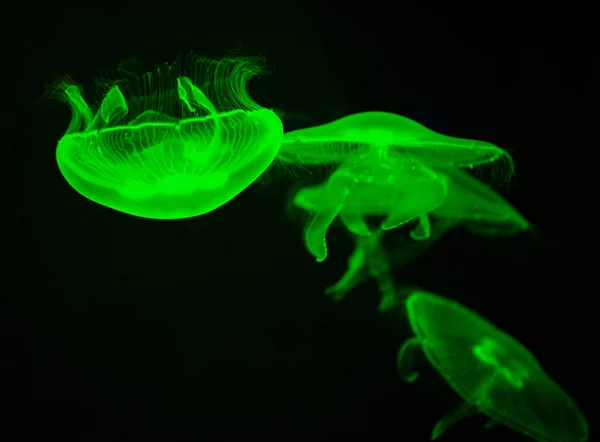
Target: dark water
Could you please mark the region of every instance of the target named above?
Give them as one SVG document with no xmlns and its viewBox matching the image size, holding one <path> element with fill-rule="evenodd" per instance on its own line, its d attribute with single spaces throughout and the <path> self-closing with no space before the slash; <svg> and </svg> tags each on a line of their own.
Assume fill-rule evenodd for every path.
<svg viewBox="0 0 600 442">
<path fill-rule="evenodd" d="M 225 206 L 200 218 L 168 222 L 135 218 L 98 206 L 75 193 L 60 175 L 53 152 L 70 119 L 68 108 L 39 99 L 57 74 L 67 73 L 88 89 L 99 74 L 132 57 L 151 67 L 191 50 L 218 58 L 234 47 L 263 53 L 273 71 L 253 84 L 252 94 L 261 105 L 298 113 L 285 124 L 303 126 L 305 114 L 318 124 L 357 111 L 382 110 L 403 114 L 446 134 L 486 140 L 513 151 L 518 177 L 505 196 L 539 229 L 540 237 L 480 238 L 458 230 L 450 233 L 418 261 L 394 272 L 398 283 L 418 286 L 461 301 L 510 333 L 533 351 L 552 377 L 586 410 L 592 426 L 596 337 L 594 286 L 586 282 L 595 251 L 589 244 L 589 210 L 595 210 L 595 199 L 585 197 L 581 163 L 591 149 L 579 132 L 594 116 L 585 111 L 595 77 L 583 23 L 570 35 L 554 27 L 559 11 L 545 10 L 549 17 L 527 16 L 524 12 L 399 6 L 394 3 L 342 5 L 286 2 L 189 2 L 156 5 L 130 1 L 17 6 L 15 30 L 4 30 L 11 72 L 18 74 L 2 116 L 6 180 L 5 283 L 2 292 L 2 402 L 6 402 L 5 440 L 53 439 L 81 441 L 228 441 L 242 438 L 288 441 L 388 440 L 425 441 L 435 421 L 459 400 L 430 369 L 411 387 L 403 386 L 394 371 L 395 352 L 410 333 L 401 312 L 380 315 L 376 285 L 367 282 L 338 305 L 324 298 L 322 291 L 342 274 L 353 243 L 338 229 L 329 234 L 330 259 L 317 265 L 302 246 L 302 223 L 290 219 L 285 206 L 295 179 L 281 176 L 252 186 Z M 444 441 L 528 440 L 504 428 L 484 431 L 476 418 L 449 430 Z M 580 23 L 566 11 L 560 11 L 560 24 Z"/>
</svg>

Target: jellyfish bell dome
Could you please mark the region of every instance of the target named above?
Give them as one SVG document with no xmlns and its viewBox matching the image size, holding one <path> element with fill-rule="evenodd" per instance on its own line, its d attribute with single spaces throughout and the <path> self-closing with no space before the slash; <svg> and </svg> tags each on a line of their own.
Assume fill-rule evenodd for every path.
<svg viewBox="0 0 600 442">
<path fill-rule="evenodd" d="M 67 132 L 59 142 L 56 155 L 61 173 L 74 189 L 90 200 L 122 212 L 141 217 L 160 219 L 179 219 L 205 214 L 228 202 L 254 181 L 271 164 L 280 147 L 283 131 L 281 120 L 274 112 L 258 105 L 248 94 L 247 87 L 249 80 L 263 71 L 260 61 L 254 58 L 228 58 L 217 60 L 189 56 L 171 65 L 164 65 L 145 75 L 116 82 L 109 88 L 96 112 L 83 100 L 80 88 L 72 84 L 65 84 L 63 88 L 64 98 L 72 108 L 73 116 Z"/>
<path fill-rule="evenodd" d="M 472 167 L 492 163 L 503 159 L 512 173 L 512 158 L 506 151 L 489 142 L 448 136 L 436 132 L 409 118 L 390 112 L 370 111 L 349 115 L 322 125 L 288 132 L 284 135 L 283 142 L 278 158 L 284 163 L 319 164 L 340 163 L 354 154 L 361 154 L 373 148 L 385 149 L 421 157 L 429 166 Z"/>
<path fill-rule="evenodd" d="M 459 420 L 477 413 L 483 413 L 492 420 L 540 441 L 581 442 L 586 441 L 588 436 L 587 422 L 574 402 L 547 374 L 533 355 L 515 339 L 472 311 L 454 301 L 429 293 L 417 291 L 409 295 L 405 302 L 410 324 L 416 337 L 406 341 L 398 355 L 398 370 L 407 373 L 406 365 L 412 344 L 418 344 L 429 361 L 464 402 L 454 411 L 438 421 L 432 433 L 432 440 L 436 439 L 448 428 Z M 417 372 L 404 377 L 409 382 L 415 381 Z"/>
</svg>

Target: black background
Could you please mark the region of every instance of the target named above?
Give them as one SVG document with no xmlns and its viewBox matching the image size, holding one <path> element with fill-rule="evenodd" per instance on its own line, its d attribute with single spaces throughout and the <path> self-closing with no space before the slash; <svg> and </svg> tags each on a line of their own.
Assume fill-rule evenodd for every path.
<svg viewBox="0 0 600 442">
<path fill-rule="evenodd" d="M 70 119 L 68 108 L 40 98 L 58 74 L 69 74 L 91 94 L 94 78 L 133 57 L 149 68 L 191 50 L 218 59 L 235 47 L 263 53 L 272 72 L 252 83 L 252 96 L 264 106 L 308 114 L 315 125 L 355 111 L 382 110 L 403 114 L 446 134 L 490 141 L 513 152 L 518 178 L 504 195 L 539 229 L 539 237 L 481 238 L 455 229 L 412 265 L 395 271 L 396 280 L 459 300 L 510 333 L 534 352 L 549 374 L 579 403 L 591 422 L 596 365 L 595 287 L 583 282 L 594 270 L 593 228 L 597 198 L 584 196 L 590 177 L 582 166 L 594 161 L 594 143 L 584 142 L 583 129 L 598 118 L 594 100 L 599 62 L 591 40 L 590 11 L 575 8 L 523 10 L 485 3 L 480 9 L 381 2 L 348 3 L 234 2 L 85 2 L 44 5 L 16 4 L 4 29 L 8 58 L 5 74 L 18 76 L 7 83 L 2 119 L 6 231 L 2 305 L 2 400 L 7 406 L 3 440 L 25 440 L 43 435 L 45 440 L 112 441 L 165 440 L 175 441 L 259 439 L 333 441 L 346 439 L 425 441 L 438 418 L 458 404 L 458 399 L 430 369 L 413 386 L 402 385 L 394 370 L 395 352 L 410 333 L 401 312 L 379 314 L 377 288 L 369 281 L 337 305 L 324 297 L 321 290 L 342 274 L 353 243 L 338 228 L 329 233 L 330 258 L 318 265 L 302 246 L 302 223 L 290 219 L 284 208 L 295 179 L 284 177 L 253 185 L 225 206 L 200 218 L 166 222 L 131 217 L 90 202 L 68 187 L 55 164 L 55 148 Z M 449 430 L 443 440 L 528 440 L 505 428 L 482 430 L 483 420 L 471 419 Z"/>
</svg>

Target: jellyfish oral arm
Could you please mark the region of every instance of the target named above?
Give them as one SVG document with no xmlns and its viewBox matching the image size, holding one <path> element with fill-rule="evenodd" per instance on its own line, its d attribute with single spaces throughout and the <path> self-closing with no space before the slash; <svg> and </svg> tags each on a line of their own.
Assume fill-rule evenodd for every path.
<svg viewBox="0 0 600 442">
<path fill-rule="evenodd" d="M 350 290 L 368 278 L 368 273 L 365 268 L 366 258 L 366 250 L 361 245 L 360 241 L 359 241 L 354 251 L 348 260 L 348 268 L 344 274 L 337 283 L 325 289 L 325 295 L 330 296 L 337 301 L 341 301 Z"/>
<path fill-rule="evenodd" d="M 423 214 L 419 216 L 419 222 L 417 227 L 410 232 L 411 238 L 416 241 L 420 241 L 428 239 L 431 235 L 431 225 L 427 214 Z"/>
<path fill-rule="evenodd" d="M 403 225 L 416 218 L 420 219 L 419 229 L 413 233 L 420 239 L 425 239 L 429 237 L 430 233 L 430 226 L 427 214 L 435 209 L 445 200 L 447 193 L 447 183 L 442 181 L 431 183 L 428 181 L 424 181 L 422 186 L 417 186 L 414 182 L 412 185 L 423 190 L 418 191 L 404 192 L 398 196 L 398 200 L 384 221 L 381 227 L 384 230 L 390 230 Z"/>
<path fill-rule="evenodd" d="M 415 370 L 414 365 L 416 352 L 421 350 L 423 344 L 422 340 L 416 337 L 405 340 L 398 353 L 396 361 L 396 368 L 400 377 L 401 377 L 403 381 L 409 384 L 414 382 L 417 379 L 419 372 Z"/>
<path fill-rule="evenodd" d="M 204 110 L 210 115 L 216 116 L 218 113 L 214 105 L 200 88 L 193 84 L 189 77 L 177 77 L 177 88 L 178 96 L 187 107 L 190 112 L 197 112 L 200 110 Z M 209 148 L 219 144 L 222 128 L 219 118 L 214 118 L 215 127 L 213 136 Z"/>
<path fill-rule="evenodd" d="M 185 103 L 190 112 L 197 112 L 197 108 L 205 110 L 211 115 L 215 115 L 218 113 L 215 107 L 201 89 L 192 83 L 189 77 L 177 77 L 177 89 L 179 98 Z"/>
<path fill-rule="evenodd" d="M 316 258 L 318 262 L 323 262 L 327 256 L 326 232 L 333 221 L 338 215 L 343 208 L 347 198 L 351 190 L 355 183 L 354 179 L 345 174 L 334 174 L 329 180 L 322 190 L 321 199 L 321 206 L 316 210 L 308 224 L 305 231 L 305 243 L 307 248 Z"/>
<path fill-rule="evenodd" d="M 479 413 L 479 411 L 477 407 L 464 402 L 454 410 L 443 417 L 437 422 L 432 431 L 430 439 L 435 440 L 441 436 L 445 431 L 453 425 L 467 418 L 475 415 Z"/>
<path fill-rule="evenodd" d="M 361 236 L 370 236 L 371 234 L 363 215 L 359 213 L 355 213 L 347 210 L 341 210 L 340 214 L 340 218 L 344 225 L 348 230 L 356 235 Z"/>
<path fill-rule="evenodd" d="M 104 98 L 99 109 L 99 114 L 105 124 L 109 124 L 118 120 L 128 113 L 128 107 L 124 96 L 118 86 L 113 86 Z"/>
<path fill-rule="evenodd" d="M 325 291 L 325 295 L 332 296 L 334 300 L 339 301 L 343 299 L 348 292 L 369 278 L 374 278 L 377 284 L 382 297 L 379 307 L 380 312 L 387 311 L 396 304 L 395 288 L 395 284 L 389 270 L 389 265 L 386 252 L 380 244 L 380 236 L 384 233 L 380 228 L 377 233 L 366 236 L 357 236 L 355 249 L 348 260 L 347 270 L 337 283 L 329 287 Z"/>
<path fill-rule="evenodd" d="M 379 273 L 375 278 L 380 292 L 382 296 L 378 308 L 379 312 L 384 312 L 389 310 L 397 304 L 396 295 L 395 283 L 390 273 L 388 271 L 383 273 Z"/>
<path fill-rule="evenodd" d="M 79 129 L 83 118 L 84 126 L 87 126 L 91 124 L 93 117 L 92 111 L 81 95 L 80 89 L 74 85 L 70 85 L 64 91 L 68 101 L 72 107 L 74 115 L 74 117 L 69 127 L 71 131 Z"/>
<path fill-rule="evenodd" d="M 386 311 L 393 307 L 396 303 L 396 290 L 394 280 L 390 272 L 390 266 L 388 260 L 387 253 L 380 243 L 380 239 L 384 232 L 382 229 L 379 229 L 376 235 L 362 239 L 368 246 L 367 265 L 370 276 L 374 278 L 377 284 L 379 291 L 382 296 L 378 309 L 382 312 Z"/>
<path fill-rule="evenodd" d="M 327 210 L 314 213 L 305 230 L 305 235 L 304 235 L 306 247 L 316 258 L 317 262 L 323 262 L 326 258 L 328 254 L 326 240 L 326 232 L 333 221 L 337 216 L 342 206 L 341 204 L 327 209 Z"/>
</svg>

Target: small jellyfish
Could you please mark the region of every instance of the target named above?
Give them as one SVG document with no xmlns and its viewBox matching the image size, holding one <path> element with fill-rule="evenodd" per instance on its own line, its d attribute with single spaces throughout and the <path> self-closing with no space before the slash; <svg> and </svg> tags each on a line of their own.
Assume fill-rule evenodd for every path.
<svg viewBox="0 0 600 442">
<path fill-rule="evenodd" d="M 408 154 L 419 157 L 427 164 L 431 166 L 458 167 L 472 167 L 491 163 L 503 159 L 507 165 L 509 176 L 513 171 L 512 157 L 506 151 L 488 142 L 454 137 L 439 134 L 408 118 L 392 113 L 371 111 L 349 115 L 326 124 L 285 133 L 282 145 L 277 158 L 282 163 L 296 163 L 306 165 L 337 164 L 343 162 L 350 156 L 374 149 L 388 149 L 394 152 Z"/>
<path fill-rule="evenodd" d="M 491 419 L 486 428 L 499 423 L 539 441 L 558 442 L 585 442 L 588 437 L 588 425 L 581 412 L 573 401 L 544 371 L 533 355 L 516 340 L 467 308 L 455 302 L 433 294 L 417 291 L 410 294 L 406 300 L 406 307 L 411 327 L 416 336 L 407 340 L 398 352 L 397 369 L 404 381 L 411 384 L 419 376 L 412 365 L 416 350 L 421 349 L 428 360 L 464 402 L 455 410 L 438 421 L 431 434 L 431 440 L 435 440 L 456 422 L 480 412 Z"/>
<path fill-rule="evenodd" d="M 392 153 L 383 155 L 379 152 L 368 152 L 349 159 L 338 168 L 324 184 L 301 189 L 295 196 L 294 201 L 295 205 L 312 213 L 305 230 L 305 244 L 310 253 L 314 255 L 319 263 L 327 258 L 327 247 L 325 238 L 328 228 L 338 215 L 346 228 L 351 232 L 359 236 L 369 236 L 371 233 L 364 216 L 385 216 L 381 226 L 383 230 L 393 229 L 421 217 L 423 222 L 428 223 L 427 214 L 444 201 L 446 194 L 446 182 L 430 169 L 414 158 Z M 425 231 L 429 229 L 428 225 L 420 228 Z"/>
<path fill-rule="evenodd" d="M 140 77 L 121 80 L 111 86 L 95 112 L 84 100 L 79 87 L 64 81 L 60 88 L 61 96 L 71 107 L 73 116 L 67 132 L 59 141 L 56 154 L 59 168 L 66 180 L 77 192 L 96 203 L 135 216 L 159 219 L 174 219 L 191 217 L 207 213 L 223 205 L 245 189 L 271 164 L 279 149 L 283 134 L 281 119 L 273 111 L 261 107 L 248 95 L 247 86 L 249 80 L 263 71 L 260 60 L 248 57 L 213 60 L 190 56 L 177 63 L 162 66 Z"/>
</svg>

